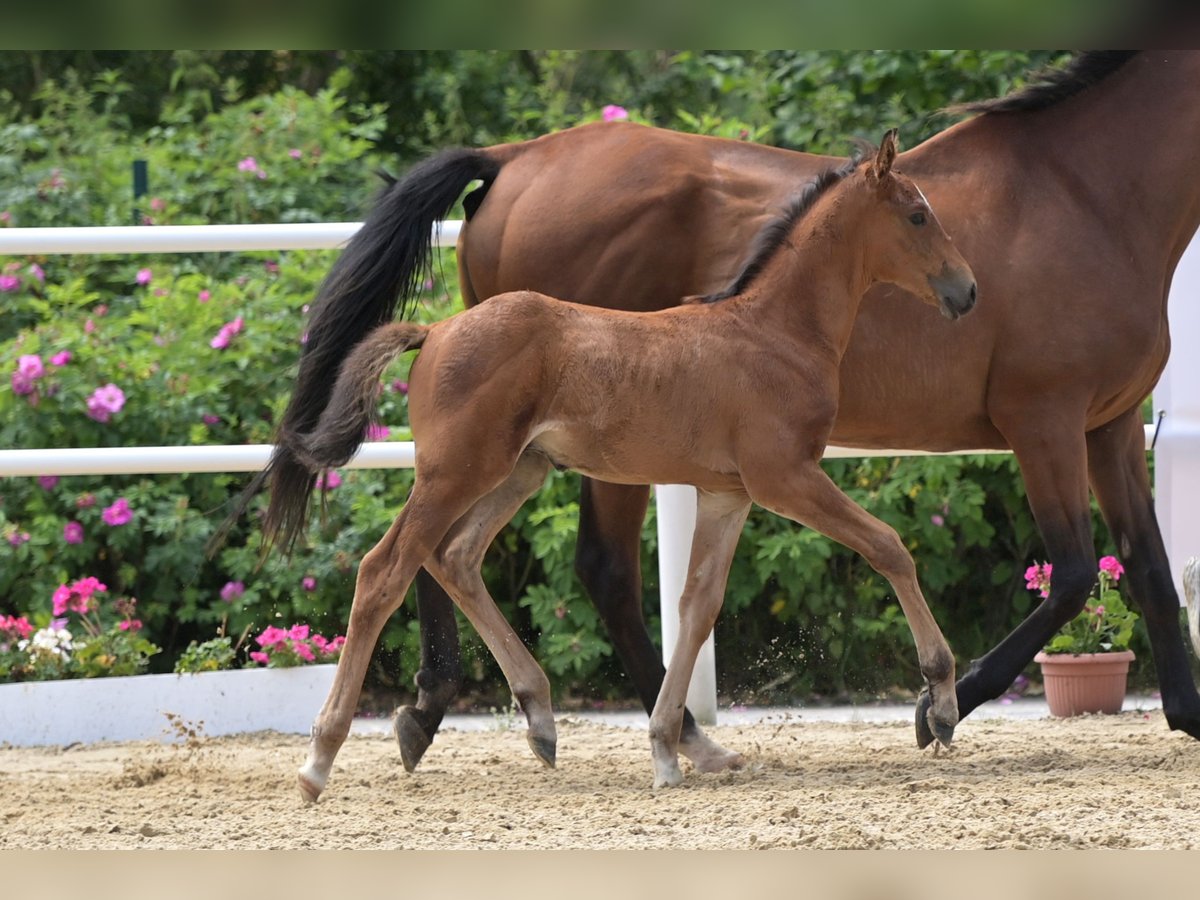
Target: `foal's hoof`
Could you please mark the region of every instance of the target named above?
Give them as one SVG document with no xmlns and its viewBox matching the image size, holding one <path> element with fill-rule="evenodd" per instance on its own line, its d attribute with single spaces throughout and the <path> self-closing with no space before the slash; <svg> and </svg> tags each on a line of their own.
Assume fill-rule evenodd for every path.
<svg viewBox="0 0 1200 900">
<path fill-rule="evenodd" d="M 957 721 L 951 722 L 939 720 L 934 713 L 932 707 L 932 700 L 928 687 L 924 687 L 919 695 L 916 707 L 915 724 L 916 736 L 918 747 L 923 749 L 936 740 L 943 746 L 948 748 L 952 742 Z"/>
<path fill-rule="evenodd" d="M 404 706 L 396 711 L 393 721 L 394 732 L 398 743 L 404 768 L 410 773 L 414 771 L 431 743 L 431 738 L 427 733 L 419 718 L 419 710 L 410 706 Z"/>
<path fill-rule="evenodd" d="M 302 800 L 307 804 L 312 804 L 316 803 L 325 784 L 318 785 L 303 769 L 298 774 L 298 785 Z"/>
<path fill-rule="evenodd" d="M 527 732 L 527 740 L 535 756 L 548 768 L 556 768 L 556 740 L 552 738 L 547 738 Z"/>
</svg>

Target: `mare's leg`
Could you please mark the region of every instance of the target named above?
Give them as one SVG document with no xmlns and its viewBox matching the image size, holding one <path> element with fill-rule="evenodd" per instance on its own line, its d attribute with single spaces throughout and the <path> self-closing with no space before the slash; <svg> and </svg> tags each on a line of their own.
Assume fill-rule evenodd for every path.
<svg viewBox="0 0 1200 900">
<path fill-rule="evenodd" d="M 1011 430 L 1002 428 L 1020 464 L 1030 506 L 1046 547 L 1052 570 L 1050 597 L 1035 606 L 1027 618 L 998 645 L 970 665 L 956 687 L 960 715 L 965 716 L 982 703 L 1002 695 L 1048 640 L 1065 624 L 1082 610 L 1096 578 L 1096 562 L 1091 525 L 1085 440 L 1082 428 L 1074 418 L 1024 405 L 1016 413 L 1019 419 Z M 928 698 L 922 697 L 918 705 L 917 736 L 920 747 L 934 739 L 930 730 L 923 727 L 922 712 L 928 705 Z"/>
<path fill-rule="evenodd" d="M 777 465 L 766 467 L 760 472 L 744 472 L 751 498 L 765 508 L 817 530 L 857 552 L 892 585 L 915 640 L 920 665 L 932 702 L 924 717 L 924 725 L 933 732 L 942 744 L 949 745 L 959 718 L 954 687 L 954 657 L 929 609 L 918 584 L 914 562 L 897 533 L 889 526 L 870 515 L 842 492 L 815 462 L 809 462 L 782 473 Z"/>
<path fill-rule="evenodd" d="M 525 453 L 509 478 L 493 491 L 479 500 L 449 531 L 426 563 L 430 571 L 445 587 L 482 637 L 503 671 L 514 696 L 526 716 L 529 728 L 527 739 L 535 754 L 547 767 L 555 765 L 556 735 L 548 679 L 501 613 L 486 588 L 480 570 L 484 555 L 499 531 L 508 523 L 524 501 L 543 485 L 549 462 L 540 455 Z"/>
<path fill-rule="evenodd" d="M 677 761 L 687 691 L 698 652 L 713 628 L 724 598 L 724 591 L 735 548 L 750 507 L 748 498 L 742 493 L 712 494 L 700 491 L 687 580 L 679 605 L 680 625 L 678 640 L 650 718 L 650 732 L 655 788 L 678 785 L 683 778 Z"/>
<path fill-rule="evenodd" d="M 405 769 L 412 773 L 430 745 L 451 702 L 461 689 L 462 673 L 459 637 L 453 602 L 447 593 L 424 568 L 416 576 L 416 600 L 420 635 L 421 661 L 415 680 L 419 695 L 415 706 L 406 705 L 396 711 L 393 724 Z M 457 241 L 456 262 L 463 301 L 468 309 L 482 301 L 474 292 L 468 268 L 466 236 L 470 228 L 463 228 Z"/>
<path fill-rule="evenodd" d="M 1181 730 L 1200 739 L 1200 697 L 1194 684 L 1180 624 L 1180 606 L 1153 506 L 1140 410 L 1136 408 L 1087 436 L 1088 463 L 1093 488 L 1126 571 L 1124 583 L 1134 601 L 1140 606 L 1152 649 L 1167 722 L 1171 729 Z"/>
<path fill-rule="evenodd" d="M 453 496 L 433 485 L 422 485 L 419 481 L 403 510 L 380 542 L 365 555 L 359 566 L 346 637 L 330 692 L 313 726 L 308 758 L 299 772 L 299 787 L 305 800 L 314 802 L 325 787 L 335 757 L 349 732 L 368 665 L 379 635 L 387 619 L 399 608 L 417 571 L 470 501 L 454 503 Z"/>
<path fill-rule="evenodd" d="M 416 706 L 406 705 L 396 711 L 393 723 L 405 770 L 413 772 L 433 739 L 448 707 L 460 689 L 462 677 L 458 630 L 452 600 L 442 587 L 424 568 L 416 576 L 416 598 L 420 628 L 421 664 L 414 680 L 419 691 Z"/>
<path fill-rule="evenodd" d="M 576 572 L 606 627 L 617 655 L 631 679 L 647 713 L 653 711 L 665 674 L 661 656 L 647 631 L 642 610 L 641 537 L 649 493 L 648 487 L 609 484 L 584 477 L 582 481 L 579 528 L 576 552 Z M 685 708 L 678 749 L 703 772 L 715 772 L 741 764 L 741 755 L 720 746 L 707 737 Z"/>
</svg>

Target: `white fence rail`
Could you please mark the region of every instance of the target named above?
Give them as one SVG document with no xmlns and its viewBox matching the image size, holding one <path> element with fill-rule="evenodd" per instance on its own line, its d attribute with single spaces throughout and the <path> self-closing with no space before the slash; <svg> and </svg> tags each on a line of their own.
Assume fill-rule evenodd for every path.
<svg viewBox="0 0 1200 900">
<path fill-rule="evenodd" d="M 333 249 L 341 246 L 361 227 L 361 223 L 306 223 L 302 224 L 0 229 L 0 257 L 49 254 L 130 254 L 257 251 L 297 249 Z M 1165 507 L 1162 522 L 1178 586 L 1186 553 L 1200 547 L 1200 374 L 1200 354 L 1177 354 L 1162 378 L 1160 391 L 1166 402 L 1157 455 L 1159 507 Z M 136 447 L 91 449 L 53 448 L 30 450 L 0 450 L 0 476 L 199 473 L 257 471 L 267 464 L 271 445 Z M 669 661 L 678 634 L 678 601 L 684 584 L 695 514 L 695 490 L 679 485 L 656 488 L 664 657 Z M 1175 346 L 1200 347 L 1200 248 L 1193 244 L 1181 263 L 1172 293 L 1172 308 L 1173 316 L 1182 309 L 1186 329 L 1176 328 Z M 687 700 L 698 721 L 710 723 L 716 720 L 715 654 L 711 635 L 698 660 Z M 412 442 L 367 443 L 347 468 L 411 467 L 415 461 Z M 826 458 L 925 455 L 919 451 L 893 450 L 867 451 L 829 446 Z M 454 246 L 462 223 L 448 220 L 434 227 L 435 246 Z M 1153 427 L 1146 426 L 1147 448 L 1153 437 Z"/>
</svg>

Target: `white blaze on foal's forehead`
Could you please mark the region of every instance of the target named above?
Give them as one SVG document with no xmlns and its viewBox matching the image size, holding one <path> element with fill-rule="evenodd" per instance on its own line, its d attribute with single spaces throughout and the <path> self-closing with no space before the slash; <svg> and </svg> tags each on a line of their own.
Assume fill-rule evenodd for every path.
<svg viewBox="0 0 1200 900">
<path fill-rule="evenodd" d="M 912 181 L 913 186 L 917 193 L 920 199 L 924 204 L 926 208 L 932 211 L 931 206 L 919 186 L 915 181 Z"/>
</svg>

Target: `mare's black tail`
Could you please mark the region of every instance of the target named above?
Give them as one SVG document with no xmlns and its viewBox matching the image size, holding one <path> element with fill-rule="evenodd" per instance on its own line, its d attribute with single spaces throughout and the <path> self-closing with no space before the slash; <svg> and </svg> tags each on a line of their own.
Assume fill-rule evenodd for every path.
<svg viewBox="0 0 1200 900">
<path fill-rule="evenodd" d="M 256 475 L 235 504 L 235 508 L 210 544 L 210 552 L 220 545 L 227 531 L 264 484 L 269 484 L 272 497 L 263 523 L 264 547 L 278 542 L 287 552 L 306 525 L 308 506 L 317 473 L 297 454 L 327 406 L 343 360 L 368 333 L 406 311 L 431 269 L 433 226 L 448 212 L 470 182 L 480 178 L 489 184 L 498 175 L 501 164 L 482 150 L 451 149 L 422 162 L 382 191 L 374 208 L 335 263 L 312 304 L 304 349 L 291 399 L 278 426 L 275 449 L 266 468 Z"/>
</svg>

